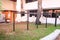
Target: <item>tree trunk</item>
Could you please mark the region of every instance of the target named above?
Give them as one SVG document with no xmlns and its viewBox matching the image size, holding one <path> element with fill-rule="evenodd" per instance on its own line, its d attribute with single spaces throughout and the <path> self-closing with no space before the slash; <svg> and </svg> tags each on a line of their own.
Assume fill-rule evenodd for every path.
<svg viewBox="0 0 60 40">
<path fill-rule="evenodd" d="M 36 24 L 41 24 L 41 22 L 39 20 L 41 16 L 42 8 L 42 0 L 38 0 L 38 9 L 37 13 Z"/>
</svg>

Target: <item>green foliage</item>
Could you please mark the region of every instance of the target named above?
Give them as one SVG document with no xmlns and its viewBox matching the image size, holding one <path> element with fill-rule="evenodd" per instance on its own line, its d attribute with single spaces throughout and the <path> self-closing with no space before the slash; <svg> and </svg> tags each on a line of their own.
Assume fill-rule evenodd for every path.
<svg viewBox="0 0 60 40">
<path fill-rule="evenodd" d="M 1 32 L 0 30 L 0 40 L 5 40 L 6 36 L 5 33 L 6 32 L 2 30 Z"/>
</svg>

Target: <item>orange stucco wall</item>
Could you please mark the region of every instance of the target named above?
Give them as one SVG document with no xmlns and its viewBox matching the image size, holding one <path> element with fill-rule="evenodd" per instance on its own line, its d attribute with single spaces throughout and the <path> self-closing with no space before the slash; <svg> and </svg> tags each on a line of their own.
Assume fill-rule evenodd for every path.
<svg viewBox="0 0 60 40">
<path fill-rule="evenodd" d="M 11 24 L 13 21 L 13 13 L 14 15 L 14 20 L 15 22 L 16 14 L 17 13 L 10 11 L 5 11 L 1 13 L 5 14 L 5 18 L 7 21 L 8 19 Z"/>
<path fill-rule="evenodd" d="M 2 6 L 1 4 L 3 12 L 1 13 L 5 14 L 5 19 L 10 20 L 11 23 L 13 20 L 13 12 L 11 12 L 16 10 L 16 2 L 15 2 L 8 0 L 1 0 L 2 4 Z M 7 10 L 9 11 L 3 11 L 5 10 Z M 8 10 L 12 10 L 13 11 L 10 11 Z"/>
</svg>

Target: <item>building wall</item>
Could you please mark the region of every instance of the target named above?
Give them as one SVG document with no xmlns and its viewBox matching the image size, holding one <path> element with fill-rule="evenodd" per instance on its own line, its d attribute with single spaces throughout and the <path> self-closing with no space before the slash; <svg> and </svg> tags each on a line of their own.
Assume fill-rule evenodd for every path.
<svg viewBox="0 0 60 40">
<path fill-rule="evenodd" d="M 51 1 L 51 0 L 43 0 L 43 2 L 42 2 L 42 7 L 44 9 L 46 8 L 50 9 L 50 8 L 57 8 L 60 7 L 60 5 L 58 3 L 60 3 L 60 0 L 56 1 L 56 0 Z M 25 4 L 23 4 L 23 9 L 22 10 L 37 10 L 38 9 L 38 1 L 35 1 L 35 2 L 25 3 Z M 16 21 L 21 22 L 21 21 L 27 21 L 27 17 L 26 17 L 27 15 L 24 16 L 23 17 L 21 17 L 21 14 L 17 14 Z M 30 22 L 35 22 L 36 19 L 36 17 L 33 16 L 33 17 L 29 17 L 29 20 Z M 43 21 L 41 20 L 42 22 L 45 22 L 46 21 L 45 18 L 42 18 L 43 19 Z M 51 10 L 50 13 L 51 13 Z M 23 1 L 24 2 L 24 1 Z M 50 2 L 49 1 L 50 1 Z M 51 4 L 50 3 L 51 3 Z M 58 4 L 58 5 L 57 4 Z"/>
<path fill-rule="evenodd" d="M 14 2 L 7 0 L 2 0 L 2 6 L 3 10 L 16 10 L 16 2 Z M 24 3 L 23 2 L 24 10 L 31 10 L 38 9 L 38 6 L 37 1 L 35 2 L 28 3 Z M 19 22 L 24 21 L 24 22 L 27 21 L 27 14 L 24 15 L 26 16 L 21 17 L 21 14 L 17 14 L 16 18 L 15 16 L 15 21 Z M 13 16 L 11 15 L 13 15 L 12 12 L 9 12 L 5 12 L 6 18 L 11 20 L 12 23 Z M 31 16 L 33 17 L 29 17 L 29 22 L 35 22 L 36 18 L 35 16 Z M 46 21 L 46 18 L 42 18 L 41 21 L 43 23 L 47 22 Z M 11 17 L 10 15 L 10 19 L 8 15 L 9 15 L 9 13 L 10 13 Z M 47 4 L 43 4 L 45 5 Z M 43 6 L 45 7 L 47 6 Z M 58 20 L 59 20 L 59 19 L 58 18 Z"/>
<path fill-rule="evenodd" d="M 1 4 L 2 8 L 1 10 L 6 10 L 2 12 L 4 15 L 6 20 L 9 20 L 11 23 L 13 20 L 13 12 L 11 12 L 11 11 L 15 11 L 16 9 L 16 2 L 15 2 L 8 0 L 1 0 L 2 6 Z M 0 18 L 0 20 L 1 20 L 1 19 Z M 10 10 L 10 11 L 9 11 L 9 10 Z"/>
<path fill-rule="evenodd" d="M 56 8 L 60 7 L 59 3 L 60 5 L 60 0 L 42 0 L 42 7 L 45 8 Z"/>
<path fill-rule="evenodd" d="M 1 0 L 2 2 L 2 6 L 3 10 L 16 10 L 16 9 L 15 6 L 16 8 L 16 3 L 9 0 Z"/>
<path fill-rule="evenodd" d="M 42 0 L 42 8 L 45 9 L 53 9 L 60 8 L 60 4 L 59 6 L 60 2 L 60 0 Z M 25 10 L 33 10 L 38 9 L 38 1 L 34 1 L 36 2 L 30 2 L 25 4 L 24 7 Z"/>
</svg>

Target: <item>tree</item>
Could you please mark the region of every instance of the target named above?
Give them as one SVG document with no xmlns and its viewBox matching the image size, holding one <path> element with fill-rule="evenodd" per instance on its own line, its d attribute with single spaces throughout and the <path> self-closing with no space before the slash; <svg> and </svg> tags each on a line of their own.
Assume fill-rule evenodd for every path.
<svg viewBox="0 0 60 40">
<path fill-rule="evenodd" d="M 42 24 L 41 23 L 39 20 L 41 16 L 42 8 L 42 0 L 38 0 L 38 7 L 37 16 L 36 21 L 37 27 L 38 29 L 38 24 Z"/>
</svg>

